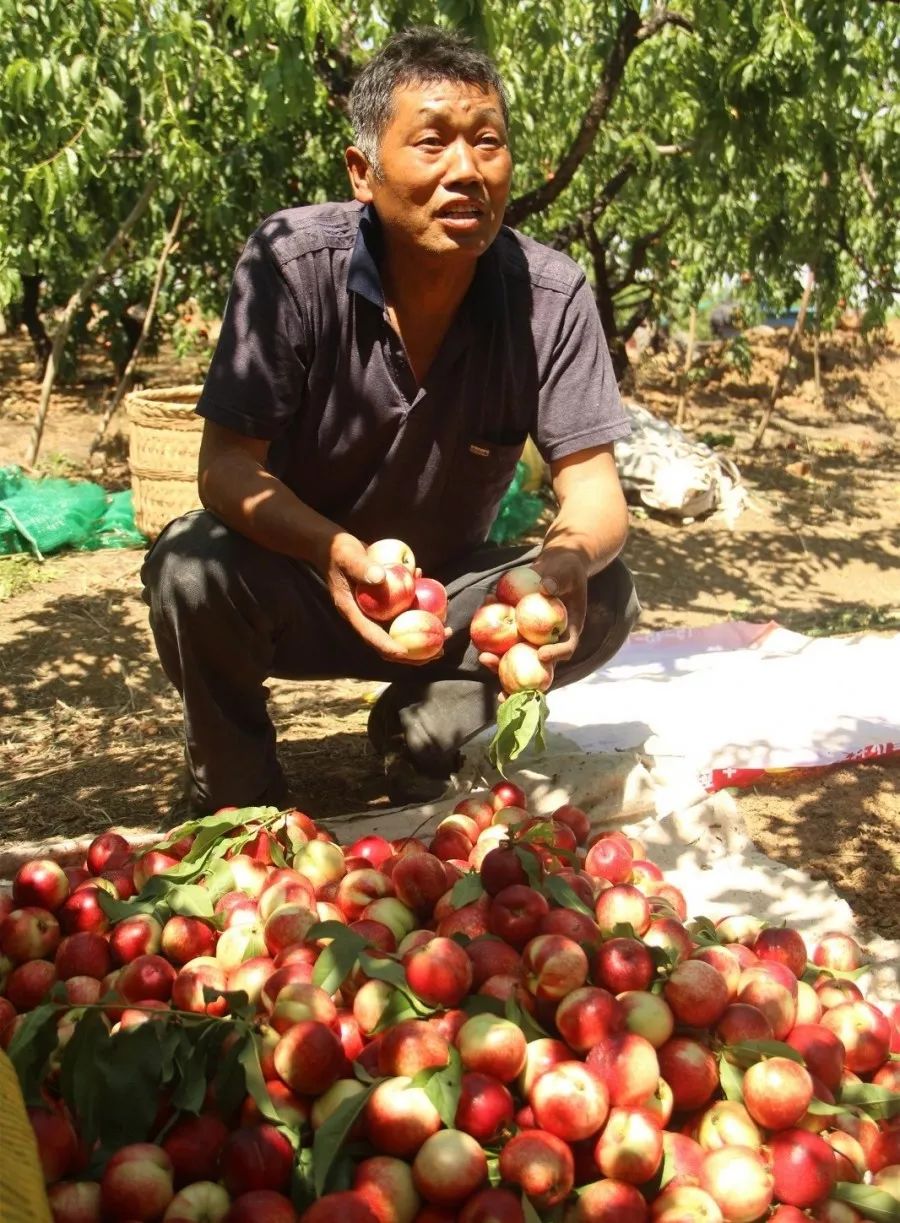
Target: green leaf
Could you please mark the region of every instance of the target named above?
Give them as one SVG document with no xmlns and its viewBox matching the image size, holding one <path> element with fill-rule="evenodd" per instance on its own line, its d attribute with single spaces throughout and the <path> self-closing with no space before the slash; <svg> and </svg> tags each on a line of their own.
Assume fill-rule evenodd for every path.
<svg viewBox="0 0 900 1223">
<path fill-rule="evenodd" d="M 44 1004 L 27 1013 L 24 1020 L 13 1036 L 7 1051 L 18 1077 L 26 1105 L 39 1105 L 43 1102 L 40 1089 L 50 1056 L 58 1046 L 58 1018 L 61 1013 L 60 1008 L 52 1004 Z"/>
<path fill-rule="evenodd" d="M 98 1135 L 98 1124 L 96 1084 L 94 1068 L 102 1056 L 109 1037 L 109 1031 L 100 1010 L 88 1010 L 81 1017 L 63 1051 L 60 1066 L 60 1091 L 76 1120 L 80 1132 L 88 1145 L 92 1145 Z"/>
<path fill-rule="evenodd" d="M 809 983 L 819 980 L 822 976 L 837 980 L 846 980 L 855 981 L 872 970 L 874 964 L 866 963 L 853 970 L 840 970 L 817 965 L 813 961 L 808 961 L 802 977 L 804 981 Z"/>
<path fill-rule="evenodd" d="M 476 871 L 470 871 L 457 880 L 451 891 L 450 901 L 453 908 L 458 909 L 480 898 L 485 893 L 480 873 Z"/>
<path fill-rule="evenodd" d="M 534 1018 L 513 996 L 505 1000 L 504 1009 L 504 1017 L 508 1019 L 523 1031 L 529 1041 L 536 1039 L 546 1038 L 548 1034 L 538 1023 Z"/>
<path fill-rule="evenodd" d="M 473 994 L 464 998 L 460 1004 L 460 1008 L 471 1016 L 486 1013 L 494 1014 L 499 1017 L 506 1017 L 506 1005 L 503 1000 L 492 996 L 480 994 Z"/>
<path fill-rule="evenodd" d="M 891 1194 L 879 1188 L 848 1182 L 838 1182 L 830 1194 L 831 1198 L 848 1203 L 865 1217 L 879 1223 L 900 1223 L 900 1202 Z"/>
<path fill-rule="evenodd" d="M 688 928 L 695 942 L 699 942 L 703 945 L 719 945 L 720 941 L 718 937 L 714 923 L 707 917 L 700 915 L 689 923 Z"/>
<path fill-rule="evenodd" d="M 157 900 L 150 898 L 141 900 L 137 897 L 127 900 L 122 900 L 101 889 L 97 889 L 97 898 L 103 912 L 114 924 L 139 914 L 153 915 L 157 907 Z"/>
<path fill-rule="evenodd" d="M 543 694 L 534 690 L 511 694 L 497 709 L 497 730 L 489 748 L 489 757 L 492 764 L 504 777 L 506 765 L 519 757 L 535 739 L 542 751 L 544 746 L 544 727 L 547 715 L 547 705 Z"/>
<path fill-rule="evenodd" d="M 205 918 L 213 918 L 213 904 L 209 893 L 206 888 L 196 884 L 182 884 L 171 888 L 165 895 L 166 902 L 172 913 L 178 915 Z"/>
<path fill-rule="evenodd" d="M 414 1012 L 419 1015 L 433 1015 L 437 1009 L 418 997 L 408 984 L 405 971 L 402 965 L 395 960 L 387 958 L 377 958 L 362 952 L 359 957 L 359 963 L 362 970 L 370 979 L 383 981 L 393 986 L 405 999 Z"/>
<path fill-rule="evenodd" d="M 521 1204 L 523 1219 L 523 1223 L 542 1223 L 541 1217 L 531 1202 L 527 1194 L 523 1191 L 521 1197 Z"/>
<path fill-rule="evenodd" d="M 314 924 L 307 932 L 305 942 L 316 942 L 322 940 L 339 938 L 347 933 L 348 927 L 339 921 L 331 920 Z"/>
<path fill-rule="evenodd" d="M 744 1069 L 765 1058 L 774 1057 L 782 1057 L 802 1065 L 806 1065 L 803 1056 L 791 1046 L 783 1042 L 772 1040 L 750 1040 L 743 1042 L 738 1042 L 728 1046 L 728 1056 L 738 1063 Z"/>
<path fill-rule="evenodd" d="M 178 1045 L 173 1056 L 176 1085 L 172 1093 L 172 1107 L 177 1110 L 197 1114 L 201 1111 L 206 1097 L 208 1085 L 207 1076 L 206 1059 L 200 1056 L 197 1046 L 188 1029 L 183 1029 Z"/>
<path fill-rule="evenodd" d="M 257 1043 L 248 1033 L 248 1038 L 241 1041 L 239 1062 L 244 1071 L 246 1091 L 253 1099 L 262 1115 L 271 1123 L 282 1128 L 289 1129 L 270 1096 L 266 1087 L 260 1061 Z"/>
<path fill-rule="evenodd" d="M 370 945 L 370 941 L 356 932 L 341 926 L 341 933 L 334 935 L 329 943 L 320 953 L 313 968 L 312 983 L 330 994 L 336 993 L 354 968 L 363 949 Z"/>
<path fill-rule="evenodd" d="M 532 851 L 516 845 L 514 851 L 527 877 L 529 886 L 535 890 L 540 890 L 543 871 L 540 861 Z"/>
<path fill-rule="evenodd" d="M 449 1129 L 454 1129 L 461 1087 L 462 1067 L 460 1056 L 456 1048 L 451 1046 L 449 1052 L 449 1060 L 447 1065 L 443 1067 L 431 1068 L 421 1071 L 413 1077 L 412 1086 L 422 1088 L 438 1112 L 445 1126 Z"/>
<path fill-rule="evenodd" d="M 342 1149 L 350 1131 L 369 1099 L 377 1084 L 374 1084 L 364 1091 L 344 1101 L 316 1132 L 313 1144 L 313 1164 L 314 1184 L 316 1195 L 321 1197 L 325 1190 L 331 1169 Z"/>
<path fill-rule="evenodd" d="M 217 901 L 229 891 L 235 890 L 235 882 L 233 873 L 227 859 L 218 859 L 211 864 L 206 872 L 204 881 L 205 887 L 214 906 Z"/>
<path fill-rule="evenodd" d="M 422 1017 L 422 1011 L 413 1005 L 405 993 L 397 989 L 393 989 L 386 1006 L 374 1030 L 375 1035 L 408 1019 L 417 1019 Z"/>
<path fill-rule="evenodd" d="M 813 1097 L 808 1107 L 807 1112 L 814 1115 L 839 1115 L 847 1112 L 846 1106 L 836 1104 L 832 1104 L 814 1097 Z"/>
<path fill-rule="evenodd" d="M 184 823 L 173 829 L 168 837 L 158 844 L 156 848 L 163 851 L 173 846 L 186 836 L 193 834 L 196 838 L 185 858 L 193 862 L 202 857 L 212 844 L 236 828 L 241 828 L 264 808 L 248 808 L 243 809 L 222 811 Z"/>
<path fill-rule="evenodd" d="M 860 1108 L 875 1120 L 883 1120 L 900 1115 L 900 1094 L 889 1089 L 866 1083 L 847 1083 L 840 1092 L 840 1103 L 845 1106 L 851 1106 Z"/>
<path fill-rule="evenodd" d="M 637 941 L 638 937 L 636 932 L 632 924 L 627 922 L 619 922 L 615 924 L 610 932 L 604 931 L 604 935 L 611 938 L 622 938 Z"/>
<path fill-rule="evenodd" d="M 170 1045 L 179 1038 L 169 1024 L 151 1021 L 136 1028 L 124 1030 L 110 1036 L 98 1052 L 93 1063 L 96 1126 L 97 1136 L 104 1148 L 148 1140 L 164 1084 L 163 1066 L 169 1059 Z"/>
<path fill-rule="evenodd" d="M 247 1093 L 247 1080 L 244 1060 L 247 1056 L 245 1049 L 245 1044 L 254 1040 L 250 1031 L 245 1031 L 229 1046 L 216 1060 L 213 1086 L 219 1112 L 226 1120 L 237 1110 Z"/>
<path fill-rule="evenodd" d="M 719 1078 L 722 1089 L 727 1099 L 731 1101 L 743 1102 L 743 1093 L 742 1088 L 743 1076 L 738 1068 L 731 1063 L 725 1055 L 719 1055 L 718 1060 Z"/>
<path fill-rule="evenodd" d="M 314 1179 L 313 1151 L 312 1146 L 298 1148 L 291 1177 L 291 1201 L 297 1211 L 302 1212 L 314 1202 L 316 1197 Z"/>
<path fill-rule="evenodd" d="M 544 879 L 542 889 L 545 895 L 559 907 L 576 911 L 594 919 L 594 913 L 591 909 L 565 880 L 551 874 Z"/>
</svg>

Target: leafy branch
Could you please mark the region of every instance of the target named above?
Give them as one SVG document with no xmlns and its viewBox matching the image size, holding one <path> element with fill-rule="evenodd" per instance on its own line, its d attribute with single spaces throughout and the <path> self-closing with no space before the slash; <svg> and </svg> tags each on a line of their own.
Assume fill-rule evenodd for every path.
<svg viewBox="0 0 900 1223">
<path fill-rule="evenodd" d="M 506 211 L 506 224 L 516 227 L 528 217 L 543 211 L 561 195 L 571 183 L 578 169 L 593 147 L 598 131 L 609 113 L 621 86 L 629 59 L 638 47 L 669 24 L 693 31 L 691 23 L 679 14 L 663 10 L 656 12 L 650 21 L 642 25 L 637 11 L 628 6 L 621 18 L 595 90 L 584 113 L 579 128 L 555 170 L 544 183 L 512 201 Z"/>
</svg>

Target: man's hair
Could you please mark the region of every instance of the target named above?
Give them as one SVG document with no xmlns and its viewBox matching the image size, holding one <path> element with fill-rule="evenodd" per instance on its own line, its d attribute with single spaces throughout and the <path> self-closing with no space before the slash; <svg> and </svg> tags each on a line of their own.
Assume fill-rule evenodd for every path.
<svg viewBox="0 0 900 1223">
<path fill-rule="evenodd" d="M 381 139 L 392 116 L 395 90 L 399 87 L 430 84 L 439 81 L 453 81 L 496 91 L 500 99 L 504 121 L 508 123 L 508 101 L 504 85 L 497 69 L 490 57 L 476 48 L 470 38 L 434 27 L 418 27 L 392 36 L 368 63 L 354 83 L 350 96 L 350 114 L 354 135 L 354 143 L 363 153 L 377 174 L 379 170 L 379 148 Z"/>
</svg>

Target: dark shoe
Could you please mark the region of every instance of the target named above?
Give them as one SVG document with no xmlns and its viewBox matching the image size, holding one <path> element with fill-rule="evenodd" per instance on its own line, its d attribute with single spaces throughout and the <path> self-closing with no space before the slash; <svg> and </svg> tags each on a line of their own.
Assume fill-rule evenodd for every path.
<svg viewBox="0 0 900 1223">
<path fill-rule="evenodd" d="M 161 825 L 164 830 L 174 828 L 179 824 L 213 814 L 221 808 L 221 804 L 214 805 L 198 791 L 189 769 L 186 764 L 182 776 L 182 793 L 162 818 Z M 283 776 L 279 776 L 256 802 L 244 804 L 248 806 L 272 806 L 284 811 L 292 806 L 287 784 Z"/>
<path fill-rule="evenodd" d="M 451 775 L 449 771 L 446 776 L 439 777 L 422 772 L 415 766 L 405 749 L 390 750 L 385 756 L 384 763 L 388 797 L 394 805 L 423 804 L 439 800 L 445 793 L 450 783 Z"/>
<path fill-rule="evenodd" d="M 394 749 L 397 743 L 403 741 L 403 730 L 396 702 L 396 695 L 391 685 L 379 695 L 370 711 L 367 723 L 367 732 L 369 743 L 374 753 L 383 758 Z"/>
</svg>

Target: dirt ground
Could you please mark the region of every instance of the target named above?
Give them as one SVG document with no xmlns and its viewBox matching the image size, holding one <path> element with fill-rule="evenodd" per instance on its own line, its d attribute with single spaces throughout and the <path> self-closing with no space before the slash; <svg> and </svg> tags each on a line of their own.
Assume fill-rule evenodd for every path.
<svg viewBox="0 0 900 1223">
<path fill-rule="evenodd" d="M 806 632 L 893 631 L 900 627 L 900 483 L 896 437 L 900 408 L 900 324 L 879 340 L 869 344 L 853 333 L 823 337 L 821 391 L 814 386 L 810 345 L 798 359 L 761 452 L 751 455 L 747 446 L 769 383 L 782 358 L 787 333 L 753 335 L 754 366 L 746 382 L 733 374 L 692 389 L 687 428 L 697 436 L 717 435 L 716 444 L 738 462 L 751 502 L 732 528 L 717 515 L 685 525 L 635 512 L 626 552 L 644 604 L 643 629 L 699 625 L 729 619 L 776 620 Z M 178 794 L 182 755 L 179 708 L 156 659 L 139 595 L 140 551 L 58 555 L 41 566 L 26 558 L 0 559 L 0 774 L 1 846 L 48 836 L 83 834 L 109 826 L 160 827 Z M 756 843 L 773 857 L 827 878 L 862 918 L 885 937 L 900 937 L 900 769 L 874 762 L 787 787 L 773 785 L 741 795 L 741 805 Z M 367 684 L 348 682 L 270 685 L 283 760 L 298 804 L 317 817 L 387 805 L 377 763 L 366 749 Z M 89 476 L 88 447 L 112 381 L 103 354 L 91 353 L 77 381 L 54 394 L 38 470 L 64 475 Z M 21 461 L 39 391 L 23 336 L 0 338 L 0 466 Z M 676 401 L 676 362 L 660 355 L 639 366 L 635 398 L 671 420 Z M 173 385 L 201 378 L 204 354 L 178 359 L 167 351 L 142 365 L 141 378 L 146 385 Z M 127 486 L 125 421 L 121 420 L 105 452 L 103 482 L 112 488 Z"/>
</svg>

